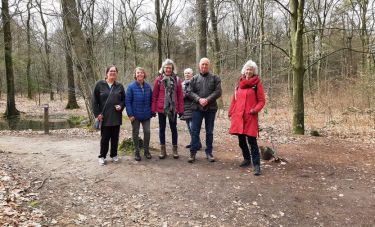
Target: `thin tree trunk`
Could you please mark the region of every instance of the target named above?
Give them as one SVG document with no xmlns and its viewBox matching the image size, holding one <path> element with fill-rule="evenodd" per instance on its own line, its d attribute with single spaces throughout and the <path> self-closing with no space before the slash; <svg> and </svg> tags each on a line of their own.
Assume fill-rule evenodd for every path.
<svg viewBox="0 0 375 227">
<path fill-rule="evenodd" d="M 31 9 L 32 0 L 29 0 L 27 4 L 27 19 L 26 23 L 27 35 L 27 65 L 26 72 L 27 90 L 27 94 L 28 99 L 32 99 L 32 92 L 31 77 L 30 73 L 31 69 L 31 31 L 30 24 L 31 16 L 30 7 Z"/>
<path fill-rule="evenodd" d="M 196 23 L 197 27 L 196 54 L 196 58 L 197 66 L 201 58 L 206 57 L 207 57 L 207 5 L 207 1 L 205 0 L 196 0 Z"/>
<path fill-rule="evenodd" d="M 264 20 L 264 0 L 260 0 L 260 42 L 259 49 L 259 68 L 258 66 L 259 75 L 262 75 L 263 65 L 263 58 L 264 40 L 265 35 Z"/>
<path fill-rule="evenodd" d="M 218 30 L 218 26 L 217 17 L 215 13 L 215 0 L 209 0 L 209 4 L 210 16 L 212 28 L 214 43 L 213 48 L 214 46 L 214 63 L 213 72 L 217 74 L 220 74 L 221 72 L 221 63 L 220 65 L 221 59 L 220 53 L 221 49 L 219 39 Z"/>
<path fill-rule="evenodd" d="M 53 83 L 52 78 L 51 67 L 50 60 L 50 56 L 51 48 L 48 41 L 48 31 L 46 22 L 45 22 L 41 4 L 41 0 L 39 3 L 37 0 L 37 3 L 39 7 L 39 11 L 41 19 L 42 25 L 44 29 L 43 37 L 44 41 L 44 47 L 46 56 L 45 65 L 45 69 L 48 82 L 48 88 L 50 95 L 50 100 L 54 100 L 54 93 L 52 87 Z"/>
<path fill-rule="evenodd" d="M 19 115 L 19 111 L 16 109 L 15 98 L 14 74 L 13 70 L 12 51 L 12 38 L 10 22 L 9 5 L 8 0 L 2 0 L 2 10 L 1 10 L 3 26 L 4 48 L 5 63 L 5 67 L 7 87 L 7 104 L 6 108 L 5 117 L 10 118 L 15 117 Z"/>
</svg>

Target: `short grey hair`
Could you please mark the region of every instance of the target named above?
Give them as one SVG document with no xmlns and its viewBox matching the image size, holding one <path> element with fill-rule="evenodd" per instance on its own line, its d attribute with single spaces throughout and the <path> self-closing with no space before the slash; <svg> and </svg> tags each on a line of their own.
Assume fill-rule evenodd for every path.
<svg viewBox="0 0 375 227">
<path fill-rule="evenodd" d="M 164 73 L 164 67 L 167 65 L 172 65 L 172 70 L 174 74 L 177 74 L 177 70 L 174 62 L 172 62 L 174 61 L 170 59 L 166 59 L 162 64 L 161 69 L 160 67 L 159 73 L 162 74 Z"/>
<path fill-rule="evenodd" d="M 254 70 L 254 75 L 258 75 L 258 67 L 254 61 L 250 60 L 246 62 L 243 67 L 241 71 L 241 74 L 245 74 L 246 69 L 252 67 Z"/>
<path fill-rule="evenodd" d="M 184 71 L 184 75 L 185 73 L 189 73 L 193 74 L 193 70 L 190 68 L 186 68 Z"/>
</svg>

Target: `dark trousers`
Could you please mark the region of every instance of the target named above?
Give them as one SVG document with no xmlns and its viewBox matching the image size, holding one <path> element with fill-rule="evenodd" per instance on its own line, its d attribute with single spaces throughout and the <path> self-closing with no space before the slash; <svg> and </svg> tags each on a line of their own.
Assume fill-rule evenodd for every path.
<svg viewBox="0 0 375 227">
<path fill-rule="evenodd" d="M 166 144 L 165 139 L 166 121 L 167 116 L 166 115 L 162 113 L 158 113 L 159 127 L 159 138 L 161 146 Z M 177 114 L 174 118 L 174 120 L 172 120 L 168 118 L 171 131 L 172 135 L 172 145 L 177 145 L 178 138 L 177 125 Z"/>
<path fill-rule="evenodd" d="M 213 146 L 213 137 L 214 123 L 216 114 L 216 110 L 209 110 L 205 111 L 195 110 L 193 111 L 192 124 L 192 143 L 191 145 L 190 152 L 194 154 L 199 150 L 200 146 L 200 132 L 203 119 L 205 120 L 206 142 L 206 151 L 205 149 L 206 154 L 212 154 Z"/>
<path fill-rule="evenodd" d="M 260 157 L 259 150 L 256 137 L 246 136 L 248 135 L 240 134 L 242 135 L 238 135 L 239 143 L 239 145 L 242 151 L 243 156 L 245 160 L 252 160 L 253 165 L 260 165 Z M 251 157 L 250 154 L 249 148 L 247 143 L 249 143 L 251 150 Z M 247 138 L 247 142 L 246 140 Z"/>
<path fill-rule="evenodd" d="M 100 153 L 99 158 L 106 158 L 109 148 L 109 142 L 111 142 L 111 146 L 110 155 L 111 158 L 117 156 L 118 146 L 120 127 L 120 125 L 116 126 L 103 126 L 102 125 L 101 130 Z"/>
</svg>

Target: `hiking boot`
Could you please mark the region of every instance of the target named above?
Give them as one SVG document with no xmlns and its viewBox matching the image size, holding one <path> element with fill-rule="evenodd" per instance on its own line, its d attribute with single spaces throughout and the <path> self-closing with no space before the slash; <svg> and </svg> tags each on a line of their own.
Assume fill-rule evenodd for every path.
<svg viewBox="0 0 375 227">
<path fill-rule="evenodd" d="M 151 156 L 150 152 L 146 152 L 145 151 L 144 156 L 146 159 L 151 159 L 152 158 L 152 154 Z"/>
<path fill-rule="evenodd" d="M 245 168 L 251 165 L 251 161 L 247 159 L 246 159 L 244 160 L 243 160 L 241 164 L 240 163 L 239 167 Z"/>
<path fill-rule="evenodd" d="M 209 162 L 215 162 L 215 159 L 213 155 L 211 154 L 206 154 L 206 158 L 207 158 Z"/>
<path fill-rule="evenodd" d="M 195 162 L 195 158 L 196 154 L 191 153 L 189 158 L 188 161 L 190 163 L 194 163 Z"/>
<path fill-rule="evenodd" d="M 113 158 L 112 156 L 112 162 L 117 163 L 119 160 L 118 156 L 114 156 Z"/>
<path fill-rule="evenodd" d="M 167 155 L 166 150 L 166 146 L 165 145 L 161 145 L 160 156 L 159 154 L 159 159 L 164 159 Z"/>
<path fill-rule="evenodd" d="M 99 164 L 100 166 L 104 166 L 105 164 L 105 158 L 101 157 L 100 159 L 99 157 Z"/>
<path fill-rule="evenodd" d="M 173 149 L 172 147 L 173 151 L 173 157 L 174 159 L 178 159 L 179 158 L 178 151 L 178 146 L 177 145 L 173 145 Z"/>
<path fill-rule="evenodd" d="M 135 160 L 137 161 L 141 161 L 141 157 L 139 151 L 138 151 L 136 152 L 135 153 Z"/>
<path fill-rule="evenodd" d="M 254 168 L 254 175 L 257 176 L 261 175 L 261 172 L 260 165 L 255 165 Z"/>
</svg>

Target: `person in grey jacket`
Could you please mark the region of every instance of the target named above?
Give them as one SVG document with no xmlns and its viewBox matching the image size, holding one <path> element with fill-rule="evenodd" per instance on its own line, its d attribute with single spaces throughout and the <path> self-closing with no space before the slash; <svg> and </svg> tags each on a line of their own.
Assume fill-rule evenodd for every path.
<svg viewBox="0 0 375 227">
<path fill-rule="evenodd" d="M 118 160 L 117 151 L 119 138 L 120 126 L 122 123 L 122 112 L 124 108 L 125 98 L 125 93 L 123 85 L 117 81 L 118 69 L 114 65 L 107 67 L 106 72 L 106 76 L 104 80 L 100 80 L 96 82 L 93 93 L 92 98 L 92 108 L 95 118 L 102 122 L 99 160 L 99 165 L 105 165 L 106 159 L 107 154 L 109 149 L 109 142 L 111 142 L 110 156 L 113 162 L 117 162 Z"/>
<path fill-rule="evenodd" d="M 194 76 L 190 83 L 191 90 L 186 93 L 190 99 L 193 100 L 192 107 L 193 112 L 192 117 L 192 142 L 190 150 L 190 157 L 188 161 L 190 163 L 195 162 L 195 157 L 198 150 L 199 150 L 200 132 L 203 119 L 205 120 L 206 140 L 206 148 L 205 150 L 207 159 L 211 162 L 215 161 L 214 157 L 212 153 L 213 147 L 213 138 L 214 122 L 216 114 L 218 107 L 216 100 L 220 97 L 222 93 L 221 84 L 221 80 L 217 75 L 213 75 L 209 70 L 210 66 L 210 62 L 208 58 L 202 58 L 199 63 L 200 73 Z"/>
<path fill-rule="evenodd" d="M 182 82 L 184 101 L 184 112 L 180 119 L 186 121 L 187 126 L 191 139 L 192 137 L 192 117 L 193 113 L 192 106 L 191 108 L 193 102 L 187 95 L 187 94 L 190 89 L 190 84 L 191 80 L 193 77 L 193 70 L 190 68 L 186 68 L 184 71 L 184 76 L 185 80 Z M 190 148 L 191 146 L 191 140 L 190 142 L 187 146 L 186 144 L 186 148 Z M 201 142 L 200 140 L 199 142 L 199 148 L 198 150 L 202 147 Z"/>
</svg>

